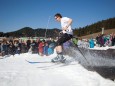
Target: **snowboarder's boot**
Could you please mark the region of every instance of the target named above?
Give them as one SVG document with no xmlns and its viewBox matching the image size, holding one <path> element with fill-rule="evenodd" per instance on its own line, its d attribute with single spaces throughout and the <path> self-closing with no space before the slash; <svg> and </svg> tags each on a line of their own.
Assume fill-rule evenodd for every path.
<svg viewBox="0 0 115 86">
<path fill-rule="evenodd" d="M 56 63 L 54 62 L 60 62 L 64 63 L 66 59 L 65 60 L 65 56 L 64 58 L 62 53 L 58 53 L 57 57 L 53 58 L 52 61 L 52 62 Z"/>
<path fill-rule="evenodd" d="M 56 63 L 54 62 L 58 62 L 59 56 L 58 58 L 58 54 L 56 57 L 51 60 L 51 62 Z"/>
<path fill-rule="evenodd" d="M 60 62 L 63 63 L 65 63 L 66 60 L 64 56 L 62 55 L 60 58 Z"/>
</svg>

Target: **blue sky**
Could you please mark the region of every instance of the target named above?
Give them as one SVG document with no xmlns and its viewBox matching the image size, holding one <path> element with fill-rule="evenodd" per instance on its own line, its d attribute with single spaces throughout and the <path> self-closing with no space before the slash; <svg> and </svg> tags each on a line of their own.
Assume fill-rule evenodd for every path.
<svg viewBox="0 0 115 86">
<path fill-rule="evenodd" d="M 115 0 L 0 0 L 0 32 L 6 32 L 15 31 L 24 27 L 32 27 L 33 29 L 42 28 L 47 28 L 47 24 L 49 29 L 56 28 L 61 28 L 60 23 L 56 22 L 54 18 L 54 16 L 56 13 L 60 13 L 65 17 L 69 17 L 73 19 L 73 22 L 72 27 L 74 28 L 83 27 L 87 25 L 89 25 L 96 22 L 110 18 L 111 18 L 115 17 Z M 48 25 L 48 20 L 49 20 L 49 24 Z"/>
</svg>

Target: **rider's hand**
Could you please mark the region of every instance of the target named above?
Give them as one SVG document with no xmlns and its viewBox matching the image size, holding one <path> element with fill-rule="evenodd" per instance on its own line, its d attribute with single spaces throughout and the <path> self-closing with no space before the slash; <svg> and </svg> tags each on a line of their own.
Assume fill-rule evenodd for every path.
<svg viewBox="0 0 115 86">
<path fill-rule="evenodd" d="M 63 34 L 63 31 L 60 31 L 59 33 L 60 35 Z"/>
<path fill-rule="evenodd" d="M 67 27 L 63 27 L 62 30 L 65 31 L 66 31 Z"/>
</svg>

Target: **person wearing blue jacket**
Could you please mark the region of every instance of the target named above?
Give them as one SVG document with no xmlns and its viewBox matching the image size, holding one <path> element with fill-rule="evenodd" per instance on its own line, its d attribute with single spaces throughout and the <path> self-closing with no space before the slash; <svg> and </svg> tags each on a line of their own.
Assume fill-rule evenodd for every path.
<svg viewBox="0 0 115 86">
<path fill-rule="evenodd" d="M 43 52 L 45 56 L 46 55 L 47 57 L 48 53 L 48 43 L 46 41 Z"/>
<path fill-rule="evenodd" d="M 94 41 L 92 37 L 89 41 L 90 47 L 90 48 L 94 48 Z"/>
</svg>

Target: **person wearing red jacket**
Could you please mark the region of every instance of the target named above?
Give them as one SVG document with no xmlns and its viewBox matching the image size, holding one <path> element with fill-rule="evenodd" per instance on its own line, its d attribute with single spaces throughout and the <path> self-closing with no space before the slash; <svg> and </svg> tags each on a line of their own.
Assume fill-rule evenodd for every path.
<svg viewBox="0 0 115 86">
<path fill-rule="evenodd" d="M 39 55 L 43 56 L 44 45 L 44 41 L 42 40 L 39 44 L 38 51 L 39 49 Z"/>
</svg>

